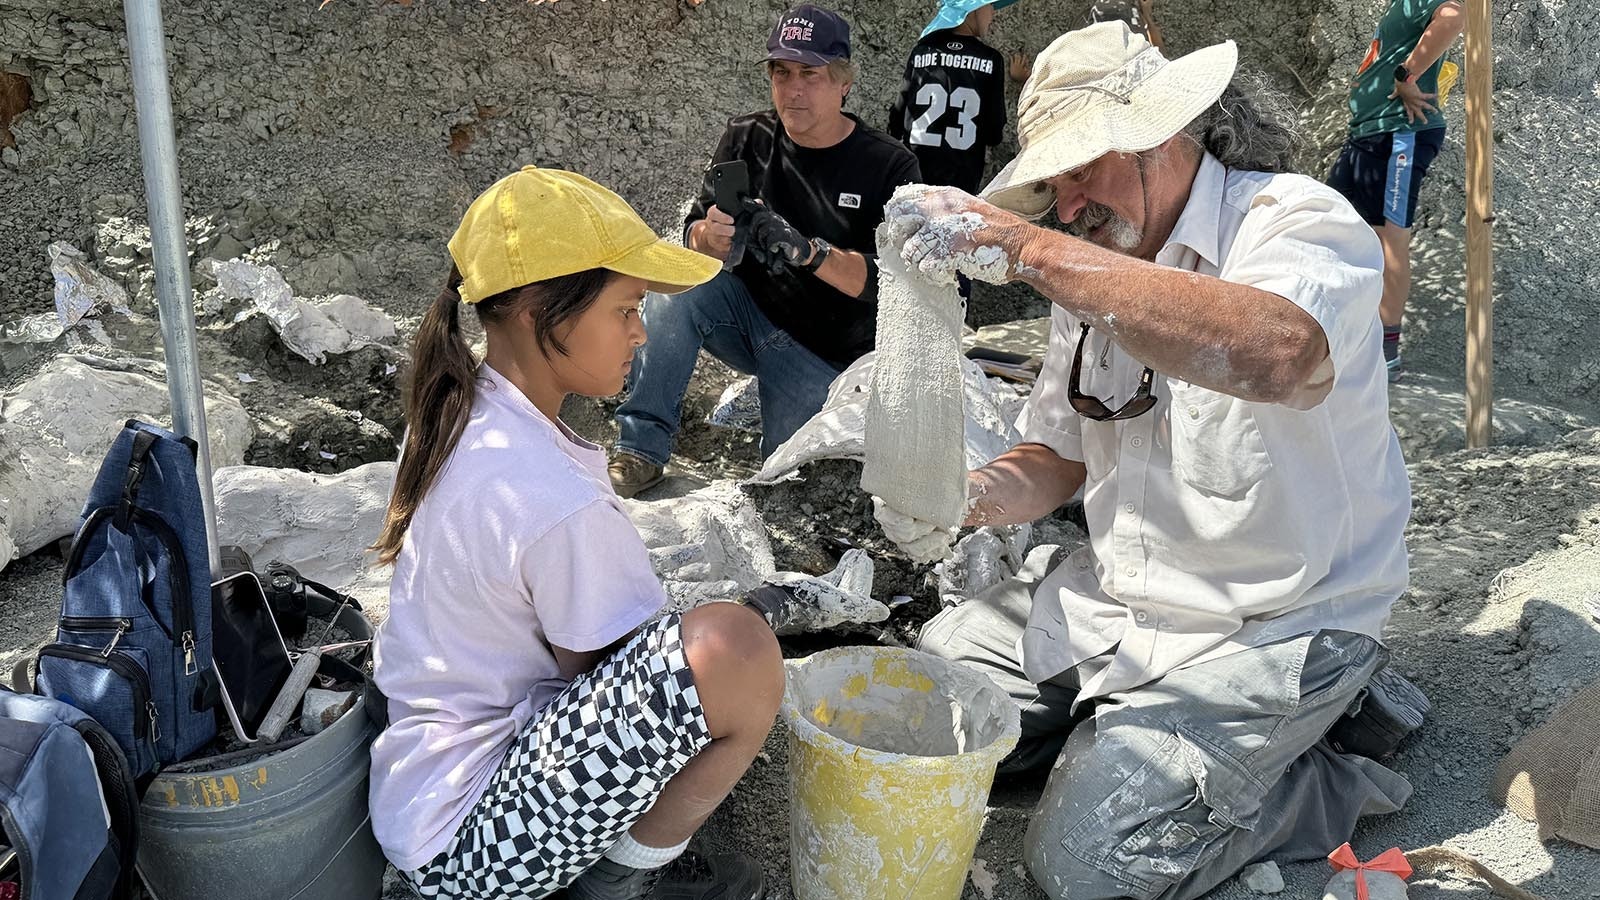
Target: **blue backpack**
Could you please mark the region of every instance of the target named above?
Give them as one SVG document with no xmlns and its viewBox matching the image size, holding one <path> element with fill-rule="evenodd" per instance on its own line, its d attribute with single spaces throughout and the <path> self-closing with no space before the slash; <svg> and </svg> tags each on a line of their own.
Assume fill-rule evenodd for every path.
<svg viewBox="0 0 1600 900">
<path fill-rule="evenodd" d="M 56 640 L 38 652 L 36 691 L 87 712 L 115 738 L 136 777 L 146 783 L 162 765 L 193 756 L 216 735 L 212 673 L 211 580 L 194 442 L 158 427 L 130 420 L 116 439 L 95 479 L 64 573 L 65 589 Z"/>
<path fill-rule="evenodd" d="M 19 888 L 18 895 L 29 900 L 112 900 L 129 896 L 136 854 L 138 797 L 124 755 L 109 733 L 83 712 L 55 700 L 0 690 L 0 837 L 0 855 L 13 861 L 0 866 L 0 883 L 10 882 Z"/>
</svg>

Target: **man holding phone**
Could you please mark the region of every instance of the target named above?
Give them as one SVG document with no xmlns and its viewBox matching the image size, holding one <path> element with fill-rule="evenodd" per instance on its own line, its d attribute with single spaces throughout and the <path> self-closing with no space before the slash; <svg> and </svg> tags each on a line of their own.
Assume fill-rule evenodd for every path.
<svg viewBox="0 0 1600 900">
<path fill-rule="evenodd" d="M 609 472 L 618 495 L 629 498 L 661 481 L 678 426 L 681 402 L 701 348 L 741 372 L 757 374 L 763 423 L 762 456 L 768 456 L 821 408 L 832 378 L 874 345 L 877 283 L 874 231 L 895 188 L 921 179 L 916 158 L 898 142 L 841 109 L 858 72 L 850 57 L 849 25 L 836 13 L 805 3 L 783 14 L 770 34 L 765 62 L 774 109 L 733 118 L 718 143 L 700 195 L 685 220 L 685 246 L 726 261 L 724 272 L 708 284 L 674 296 L 650 295 L 643 311 L 650 341 L 638 351 L 629 382 L 629 395 L 616 414 L 621 432 Z M 749 201 L 733 211 L 719 208 L 716 173 L 726 181 L 745 180 Z M 737 193 L 737 183 L 724 185 L 723 194 Z"/>
</svg>

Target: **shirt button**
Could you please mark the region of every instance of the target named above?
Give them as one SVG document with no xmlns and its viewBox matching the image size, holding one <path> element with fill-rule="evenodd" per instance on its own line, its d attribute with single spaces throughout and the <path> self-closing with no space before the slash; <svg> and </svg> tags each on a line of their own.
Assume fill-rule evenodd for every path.
<svg viewBox="0 0 1600 900">
<path fill-rule="evenodd" d="M 1199 416 L 1199 411 L 1197 407 L 1191 406 L 1186 409 L 1188 414 L 1191 419 L 1197 419 Z"/>
<path fill-rule="evenodd" d="M 1124 508 L 1126 512 L 1131 513 L 1135 513 L 1135 505 L 1132 503 L 1127 503 Z"/>
<path fill-rule="evenodd" d="M 1143 442 L 1141 436 L 1133 436 L 1130 441 L 1131 446 L 1135 448 L 1141 447 Z"/>
<path fill-rule="evenodd" d="M 1124 571 L 1125 577 L 1130 578 L 1135 578 L 1137 575 L 1137 570 L 1130 567 Z"/>
<path fill-rule="evenodd" d="M 1135 616 L 1136 620 L 1142 623 L 1148 620 L 1148 614 L 1142 611 L 1138 611 Z"/>
</svg>

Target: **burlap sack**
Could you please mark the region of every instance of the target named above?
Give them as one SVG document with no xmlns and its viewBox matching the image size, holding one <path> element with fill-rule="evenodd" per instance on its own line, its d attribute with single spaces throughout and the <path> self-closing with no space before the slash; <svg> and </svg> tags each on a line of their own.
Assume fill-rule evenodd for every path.
<svg viewBox="0 0 1600 900">
<path fill-rule="evenodd" d="M 1559 708 L 1548 721 L 1516 744 L 1497 769 L 1490 795 L 1516 814 L 1537 824 L 1541 840 L 1558 837 L 1600 850 L 1600 681 L 1596 681 Z"/>
</svg>

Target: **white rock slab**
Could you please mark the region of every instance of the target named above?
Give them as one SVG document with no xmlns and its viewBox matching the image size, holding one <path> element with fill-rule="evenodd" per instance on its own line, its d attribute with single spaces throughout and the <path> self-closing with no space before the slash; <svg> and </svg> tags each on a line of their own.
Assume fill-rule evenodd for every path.
<svg viewBox="0 0 1600 900">
<path fill-rule="evenodd" d="M 145 360 L 116 362 L 88 356 L 65 355 L 52 360 L 37 375 L 0 397 L 0 533 L 0 569 L 17 556 L 31 553 L 76 530 L 82 508 L 104 456 L 127 419 L 135 418 L 163 425 L 170 425 L 169 396 L 162 365 Z M 204 385 L 207 423 L 213 466 L 232 465 L 241 462 L 253 436 L 253 425 L 239 401 L 214 382 Z"/>
<path fill-rule="evenodd" d="M 353 594 L 381 620 L 386 614 L 388 583 L 393 572 L 389 566 L 375 566 L 375 556 L 365 551 L 379 536 L 398 464 L 386 461 L 366 464 L 335 475 L 314 474 L 291 469 L 250 466 L 219 468 L 214 475 L 221 543 L 238 545 L 250 554 L 259 572 L 274 558 L 289 563 L 307 577 Z"/>
</svg>

